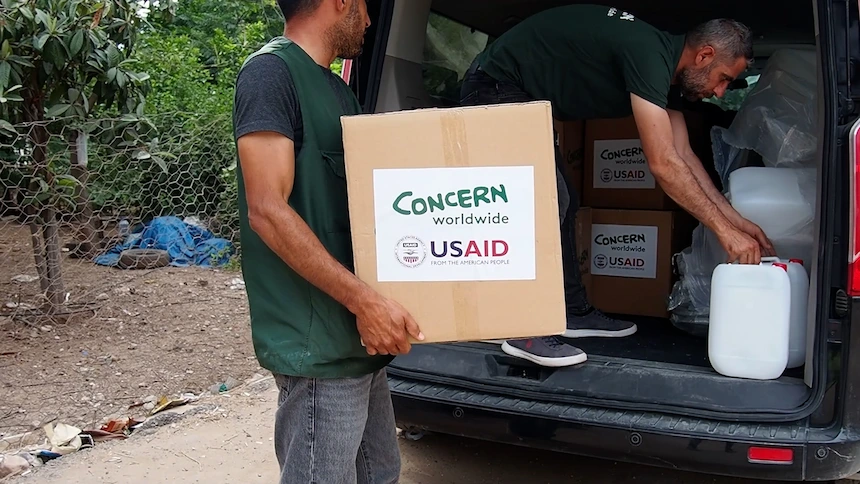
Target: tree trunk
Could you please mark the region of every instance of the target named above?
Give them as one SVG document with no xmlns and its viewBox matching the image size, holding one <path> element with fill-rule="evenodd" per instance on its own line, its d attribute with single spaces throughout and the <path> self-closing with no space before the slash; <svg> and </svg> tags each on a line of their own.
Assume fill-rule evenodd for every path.
<svg viewBox="0 0 860 484">
<path fill-rule="evenodd" d="M 57 217 L 53 207 L 49 207 L 44 212 L 45 225 L 43 227 L 43 234 L 45 242 L 47 265 L 47 276 L 49 284 L 46 293 L 50 307 L 52 313 L 57 311 L 65 303 L 65 293 L 61 267 L 62 262 Z"/>
<path fill-rule="evenodd" d="M 28 224 L 30 229 L 32 246 L 36 268 L 40 283 L 41 291 L 46 294 L 49 288 L 49 282 L 47 266 L 47 262 L 45 256 L 45 247 L 42 238 L 37 216 L 33 207 L 29 206 L 26 210 L 28 217 Z"/>
<path fill-rule="evenodd" d="M 87 135 L 82 132 L 75 131 L 70 141 L 71 157 L 71 174 L 79 182 L 75 190 L 75 199 L 78 223 L 77 238 L 77 256 L 90 259 L 94 258 L 98 253 L 101 232 L 100 221 L 94 214 L 91 205 L 87 188 L 88 175 L 87 162 Z"/>
<path fill-rule="evenodd" d="M 42 233 L 44 244 L 44 258 L 46 263 L 45 280 L 40 280 L 41 286 L 46 288 L 45 293 L 49 306 L 48 312 L 52 313 L 57 312 L 64 303 L 64 287 L 61 268 L 61 251 L 56 210 L 48 200 L 48 205 L 40 208 L 40 215 L 34 222 L 41 221 Z M 53 175 L 48 166 L 46 149 L 49 139 L 49 134 L 44 126 L 39 123 L 31 127 L 30 138 L 33 143 L 34 176 L 43 179 L 52 190 L 54 186 Z M 34 246 L 34 255 L 38 249 Z"/>
<path fill-rule="evenodd" d="M 40 285 L 45 291 L 49 313 L 57 312 L 64 303 L 64 291 L 61 267 L 61 254 L 56 208 L 51 205 L 53 196 L 43 202 L 35 201 L 30 209 L 39 215 L 30 220 L 34 254 L 40 273 Z M 49 140 L 49 133 L 43 123 L 44 114 L 43 95 L 39 87 L 38 67 L 33 70 L 29 84 L 24 91 L 25 103 L 25 121 L 30 123 L 29 139 L 33 146 L 32 158 L 34 178 L 44 180 L 51 191 L 55 188 L 54 178 L 47 161 L 47 147 Z M 38 226 L 32 226 L 41 222 L 42 241 L 38 241 L 33 232 L 38 232 Z M 34 181 L 31 185 L 31 190 L 35 193 L 38 188 L 38 182 Z M 44 261 L 44 271 L 39 265 L 41 253 Z"/>
</svg>

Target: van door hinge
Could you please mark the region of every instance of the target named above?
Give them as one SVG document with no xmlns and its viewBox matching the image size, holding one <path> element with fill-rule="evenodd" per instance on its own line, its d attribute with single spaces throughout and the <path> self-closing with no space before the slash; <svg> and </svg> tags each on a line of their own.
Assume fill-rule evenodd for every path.
<svg viewBox="0 0 860 484">
<path fill-rule="evenodd" d="M 841 321 L 835 320 L 828 320 L 827 331 L 827 342 L 835 344 L 841 344 L 842 340 L 842 326 Z"/>
<path fill-rule="evenodd" d="M 847 96 L 842 92 L 838 90 L 838 114 L 839 118 L 844 118 L 849 116 L 853 114 L 855 104 L 854 100 Z"/>
<path fill-rule="evenodd" d="M 833 308 L 834 318 L 829 318 L 827 322 L 827 341 L 830 343 L 836 343 L 838 344 L 842 342 L 842 333 L 843 323 L 850 310 L 850 299 L 844 289 L 839 289 L 835 291 L 833 301 Z"/>
</svg>

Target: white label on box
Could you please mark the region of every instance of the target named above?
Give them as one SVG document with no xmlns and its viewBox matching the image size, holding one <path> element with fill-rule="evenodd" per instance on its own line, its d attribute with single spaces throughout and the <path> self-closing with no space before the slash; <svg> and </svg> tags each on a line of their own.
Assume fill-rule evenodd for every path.
<svg viewBox="0 0 860 484">
<path fill-rule="evenodd" d="M 591 253 L 592 257 L 591 274 L 596 275 L 620 277 L 656 279 L 657 264 L 658 227 L 652 226 L 612 225 L 592 224 L 592 234 Z"/>
<path fill-rule="evenodd" d="M 374 170 L 374 197 L 376 233 L 377 277 L 380 282 L 471 281 L 534 280 L 536 272 L 534 166 L 517 166 L 513 167 L 465 167 Z"/>
<path fill-rule="evenodd" d="M 598 189 L 653 189 L 657 186 L 655 180 L 649 168 L 639 139 L 626 139 L 622 140 L 594 140 L 593 179 L 593 188 Z"/>
</svg>

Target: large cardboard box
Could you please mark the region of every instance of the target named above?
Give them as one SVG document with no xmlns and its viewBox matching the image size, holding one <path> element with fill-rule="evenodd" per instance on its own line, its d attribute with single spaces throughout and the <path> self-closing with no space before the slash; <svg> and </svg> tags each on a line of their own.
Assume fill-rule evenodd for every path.
<svg viewBox="0 0 860 484">
<path fill-rule="evenodd" d="M 562 122 L 555 119 L 554 125 L 557 136 L 557 142 L 561 157 L 562 173 L 566 180 L 569 187 L 572 191 L 571 195 L 576 197 L 577 202 L 581 204 L 583 195 L 584 165 L 584 121 L 578 121 Z"/>
<path fill-rule="evenodd" d="M 551 104 L 543 102 L 445 109 L 426 109 L 342 118 L 351 230 L 357 276 L 384 295 L 401 303 L 417 320 L 428 343 L 513 338 L 561 334 L 566 329 Z"/>
<path fill-rule="evenodd" d="M 689 245 L 696 220 L 683 211 L 612 210 L 591 209 L 591 227 L 582 226 L 581 230 L 588 233 L 590 256 L 589 279 L 586 287 L 591 304 L 605 312 L 639 316 L 668 317 L 667 300 L 675 280 L 672 268 L 672 258 L 675 253 Z"/>
<path fill-rule="evenodd" d="M 595 208 L 609 208 L 655 210 L 673 210 L 678 208 L 672 199 L 660 188 L 648 166 L 634 118 L 630 116 L 625 118 L 587 120 L 585 130 L 585 164 L 583 205 Z"/>
</svg>

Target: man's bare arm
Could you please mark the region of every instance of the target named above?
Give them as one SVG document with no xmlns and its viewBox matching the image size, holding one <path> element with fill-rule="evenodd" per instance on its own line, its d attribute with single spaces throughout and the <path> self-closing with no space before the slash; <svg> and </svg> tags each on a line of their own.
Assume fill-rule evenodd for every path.
<svg viewBox="0 0 860 484">
<path fill-rule="evenodd" d="M 703 189 L 698 180 L 688 165 L 677 152 L 673 140 L 673 130 L 667 111 L 631 93 L 632 108 L 644 151 L 651 171 L 665 192 L 683 208 L 711 229 L 716 233 L 723 233 L 731 224 Z"/>
<path fill-rule="evenodd" d="M 667 110 L 670 120 L 674 137 L 674 145 L 679 155 L 686 163 L 708 197 L 731 223 L 744 232 L 753 237 L 759 242 L 765 255 L 774 255 L 775 251 L 771 242 L 764 233 L 761 228 L 738 213 L 728 200 L 716 187 L 704 167 L 702 162 L 693 151 L 690 145 L 687 126 L 683 113 L 673 110 Z"/>
<path fill-rule="evenodd" d="M 295 174 L 294 143 L 288 138 L 275 132 L 258 132 L 241 137 L 237 143 L 247 197 L 249 222 L 252 228 L 272 250 L 276 253 L 294 270 L 304 278 L 355 313 L 361 295 L 370 288 L 336 260 L 325 248 L 306 223 L 287 202 L 292 191 Z"/>
<path fill-rule="evenodd" d="M 676 151 L 673 139 L 672 125 L 666 110 L 631 93 L 632 109 L 644 151 L 651 171 L 664 191 L 683 208 L 715 233 L 729 256 L 729 262 L 738 261 L 745 264 L 759 264 L 761 255 L 758 242 L 735 227 L 719 208 L 708 196 L 687 164 Z"/>
<path fill-rule="evenodd" d="M 336 260 L 325 248 L 307 224 L 287 202 L 292 191 L 295 178 L 294 142 L 277 132 L 259 132 L 242 136 L 238 141 L 238 149 L 248 206 L 248 213 L 250 226 L 281 259 L 306 280 L 335 299 L 357 316 L 358 330 L 369 354 L 404 354 L 410 351 L 409 335 L 419 340 L 425 339 L 418 325 L 409 313 L 396 302 L 382 296 L 372 289 Z"/>
<path fill-rule="evenodd" d="M 673 110 L 667 110 L 670 120 L 673 136 L 673 144 L 679 156 L 684 160 L 691 171 L 698 181 L 700 186 L 711 201 L 729 218 L 727 211 L 733 212 L 734 210 L 720 191 L 716 188 L 701 161 L 695 154 L 690 146 L 687 126 L 683 113 Z"/>
</svg>

